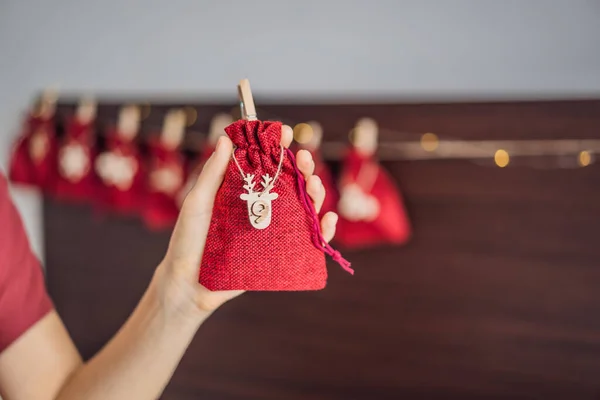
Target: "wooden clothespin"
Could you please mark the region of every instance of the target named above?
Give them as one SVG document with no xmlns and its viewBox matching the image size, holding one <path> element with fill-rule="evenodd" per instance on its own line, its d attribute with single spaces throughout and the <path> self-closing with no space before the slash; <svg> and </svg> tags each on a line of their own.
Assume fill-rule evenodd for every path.
<svg viewBox="0 0 600 400">
<path fill-rule="evenodd" d="M 371 156 L 376 152 L 378 145 L 378 127 L 376 121 L 370 118 L 362 118 L 356 123 L 355 127 L 351 132 L 350 140 L 354 148 L 360 153 L 366 156 Z"/>
<path fill-rule="evenodd" d="M 186 119 L 186 114 L 184 110 L 180 109 L 173 109 L 168 111 L 165 117 L 161 134 L 161 142 L 167 147 L 171 149 L 177 149 L 181 145 L 185 133 Z"/>
<path fill-rule="evenodd" d="M 117 130 L 120 137 L 129 141 L 133 140 L 139 131 L 141 114 L 140 113 L 140 108 L 135 105 L 126 105 L 121 108 L 119 115 Z"/>
<path fill-rule="evenodd" d="M 240 107 L 241 115 L 242 119 L 249 120 L 257 120 L 257 116 L 252 94 L 250 84 L 248 79 L 242 79 L 238 85 L 238 92 L 240 103 Z"/>
<path fill-rule="evenodd" d="M 57 100 L 59 95 L 58 86 L 50 86 L 43 91 L 40 96 L 36 102 L 33 110 L 33 114 L 38 117 L 45 119 L 49 119 L 53 117 L 55 113 Z"/>
<path fill-rule="evenodd" d="M 77 121 L 81 124 L 90 124 L 95 119 L 97 111 L 97 103 L 95 99 L 91 96 L 87 96 L 80 99 L 76 112 L 76 117 Z"/>
</svg>

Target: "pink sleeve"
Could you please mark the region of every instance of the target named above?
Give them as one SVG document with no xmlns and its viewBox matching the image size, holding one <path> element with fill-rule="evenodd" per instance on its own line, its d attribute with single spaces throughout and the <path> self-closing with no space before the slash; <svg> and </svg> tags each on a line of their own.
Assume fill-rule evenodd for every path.
<svg viewBox="0 0 600 400">
<path fill-rule="evenodd" d="M 5 176 L 0 171 L 0 353 L 5 349 L 51 310 L 53 306 L 46 291 L 43 273 L 39 262 L 32 252 L 19 215 L 9 195 Z"/>
</svg>

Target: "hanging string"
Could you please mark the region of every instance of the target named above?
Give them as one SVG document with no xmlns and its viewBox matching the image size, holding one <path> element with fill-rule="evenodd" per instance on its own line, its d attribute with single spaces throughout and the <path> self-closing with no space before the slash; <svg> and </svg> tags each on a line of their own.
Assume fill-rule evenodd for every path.
<svg viewBox="0 0 600 400">
<path fill-rule="evenodd" d="M 566 168 L 574 166 L 583 167 L 590 165 L 593 161 L 593 154 L 600 153 L 600 139 L 559 139 L 537 140 L 458 140 L 451 138 L 440 140 L 435 134 L 406 132 L 380 128 L 379 131 L 387 136 L 413 138 L 408 140 L 386 141 L 380 141 L 378 145 L 377 158 L 382 161 L 391 161 L 448 159 L 464 159 L 475 163 L 480 166 L 495 165 L 502 167 L 506 166 L 511 158 L 516 157 L 525 158 L 559 157 L 556 167 L 561 168 Z M 339 141 L 327 141 L 322 143 L 320 149 L 325 159 L 335 160 L 342 158 L 348 143 Z M 275 115 L 266 110 L 260 109 L 261 115 L 266 115 L 270 118 L 295 124 L 291 119 Z M 548 169 L 540 163 L 536 163 L 534 167 Z M 565 157 L 571 157 L 573 163 L 565 162 Z M 489 163 L 483 163 L 484 160 L 493 160 L 495 164 Z"/>
</svg>

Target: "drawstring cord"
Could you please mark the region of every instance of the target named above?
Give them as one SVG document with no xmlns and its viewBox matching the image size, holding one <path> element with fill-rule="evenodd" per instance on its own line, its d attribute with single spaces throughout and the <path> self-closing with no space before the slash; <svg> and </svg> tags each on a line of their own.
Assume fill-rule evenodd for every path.
<svg viewBox="0 0 600 400">
<path fill-rule="evenodd" d="M 325 240 L 322 235 L 318 216 L 314 207 L 312 201 L 305 188 L 306 184 L 302 172 L 298 169 L 294 155 L 292 151 L 286 148 L 286 151 L 290 159 L 295 171 L 298 185 L 301 195 L 302 202 L 305 209 L 312 218 L 313 231 L 312 240 L 315 247 L 322 249 L 327 254 L 346 271 L 353 275 L 354 271 L 351 267 L 350 262 L 343 258 L 340 252 L 332 248 Z"/>
</svg>

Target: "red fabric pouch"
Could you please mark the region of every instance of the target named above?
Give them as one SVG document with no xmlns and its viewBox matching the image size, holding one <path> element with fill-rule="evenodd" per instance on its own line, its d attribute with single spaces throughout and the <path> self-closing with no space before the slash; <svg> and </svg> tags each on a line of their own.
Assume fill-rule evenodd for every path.
<svg viewBox="0 0 600 400">
<path fill-rule="evenodd" d="M 411 236 L 411 227 L 399 189 L 388 174 L 373 157 L 367 157 L 352 149 L 345 159 L 340 180 L 340 200 L 338 204 L 339 220 L 336 233 L 336 242 L 347 248 L 361 248 L 383 244 L 404 244 Z"/>
<path fill-rule="evenodd" d="M 226 132 L 236 147 L 226 172 L 224 181 L 216 196 L 212 217 L 199 276 L 200 283 L 211 290 L 251 290 L 274 291 L 317 290 L 325 287 L 327 276 L 324 253 L 330 254 L 343 268 L 352 273 L 349 264 L 340 254 L 325 243 L 321 235 L 318 217 L 306 192 L 304 178 L 296 166 L 292 151 L 280 147 L 282 123 L 272 122 L 238 120 L 226 128 Z"/>
<path fill-rule="evenodd" d="M 67 125 L 65 136 L 59 146 L 57 160 L 58 158 L 58 170 L 54 192 L 55 196 L 60 199 L 81 202 L 94 200 L 95 195 L 94 191 L 98 183 L 93 172 L 93 167 L 92 163 L 96 154 L 95 143 L 95 135 L 94 128 L 92 123 L 81 123 L 76 118 L 72 118 Z"/>
<path fill-rule="evenodd" d="M 162 141 L 157 141 L 149 143 L 149 160 L 146 193 L 145 197 L 146 201 L 143 210 L 143 217 L 146 224 L 149 228 L 159 230 L 173 227 L 177 219 L 179 211 L 178 196 L 185 181 L 185 159 L 178 149 L 174 149 L 164 145 Z"/>
<path fill-rule="evenodd" d="M 29 116 L 25 123 L 24 129 L 22 134 L 15 145 L 11 157 L 9 169 L 9 178 L 14 183 L 38 187 L 44 191 L 48 191 L 52 189 L 55 181 L 56 173 L 56 138 L 53 118 L 47 119 L 33 116 Z"/>
<path fill-rule="evenodd" d="M 98 189 L 98 199 L 102 208 L 107 208 L 118 213 L 129 214 L 139 214 L 143 205 L 145 190 L 145 169 L 136 142 L 122 139 L 116 131 L 112 131 L 106 137 L 106 149 L 95 159 L 95 169 L 100 181 Z"/>
</svg>

